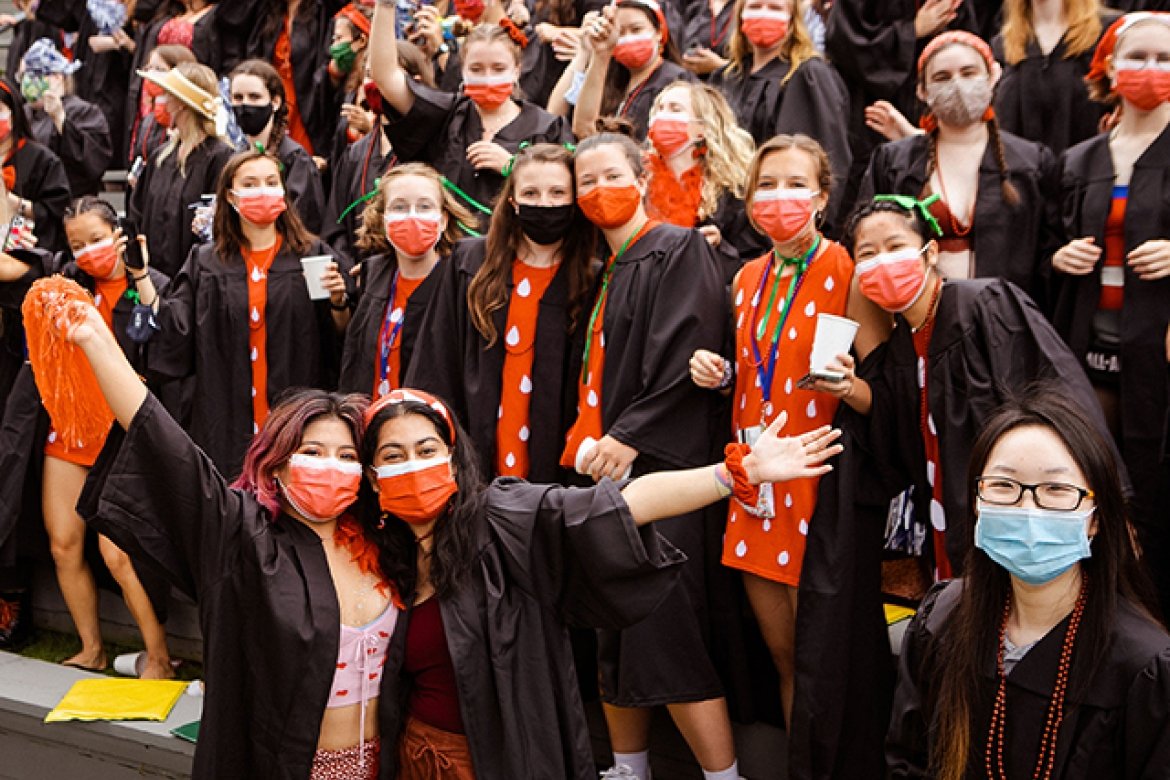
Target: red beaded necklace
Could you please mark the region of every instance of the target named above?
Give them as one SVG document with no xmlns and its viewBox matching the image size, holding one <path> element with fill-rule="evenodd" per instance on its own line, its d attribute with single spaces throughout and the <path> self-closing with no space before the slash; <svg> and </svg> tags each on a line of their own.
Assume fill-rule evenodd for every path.
<svg viewBox="0 0 1170 780">
<path fill-rule="evenodd" d="M 1063 644 L 1052 695 L 1047 713 L 1045 726 L 1033 775 L 1033 780 L 1050 780 L 1054 768 L 1059 731 L 1064 715 L 1064 709 L 1074 645 L 1083 614 L 1088 591 L 1088 577 L 1083 577 L 1080 592 L 1072 613 Z M 1007 780 L 1003 762 L 1004 736 L 1006 729 L 1006 708 L 1005 635 L 1012 602 L 1010 593 L 1005 604 L 998 636 L 997 667 L 998 684 L 985 751 L 987 775 L 990 780 Z"/>
</svg>

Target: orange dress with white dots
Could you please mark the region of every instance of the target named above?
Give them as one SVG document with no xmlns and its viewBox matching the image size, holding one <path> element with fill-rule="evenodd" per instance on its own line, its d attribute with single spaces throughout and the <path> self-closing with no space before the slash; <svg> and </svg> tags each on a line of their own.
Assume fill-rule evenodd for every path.
<svg viewBox="0 0 1170 780">
<path fill-rule="evenodd" d="M 528 444 L 530 429 L 529 413 L 532 389 L 532 370 L 540 302 L 556 274 L 559 266 L 533 267 L 516 258 L 513 264 L 513 285 L 504 334 L 505 356 L 502 373 L 501 404 L 496 437 L 496 471 L 501 476 L 527 478 L 529 467 Z"/>
<path fill-rule="evenodd" d="M 789 415 L 784 435 L 797 435 L 831 423 L 839 401 L 828 394 L 797 388 L 797 383 L 808 371 L 818 312 L 844 316 L 855 265 L 843 246 L 823 238 L 796 286 L 787 317 L 783 306 L 795 270 L 777 279 L 777 264 L 771 252 L 743 266 L 732 290 L 736 323 L 736 385 L 733 400 L 733 424 L 737 438 L 755 426 L 770 424 L 783 411 Z M 799 583 L 809 521 L 815 507 L 819 477 L 789 481 L 774 486 L 774 518 L 757 517 L 735 499 L 731 499 L 722 557 L 723 565 L 796 587 Z M 765 400 L 762 382 L 775 344 L 776 354 L 769 398 Z"/>
</svg>

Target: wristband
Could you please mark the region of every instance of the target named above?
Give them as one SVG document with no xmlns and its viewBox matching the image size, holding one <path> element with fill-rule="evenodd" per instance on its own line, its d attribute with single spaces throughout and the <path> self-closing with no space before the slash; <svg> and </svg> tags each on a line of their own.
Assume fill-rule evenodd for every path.
<svg viewBox="0 0 1170 780">
<path fill-rule="evenodd" d="M 751 452 L 751 448 L 748 444 L 732 443 L 725 446 L 725 457 L 724 466 L 728 475 L 732 481 L 732 494 L 737 501 L 749 509 L 755 508 L 759 500 L 759 486 L 751 484 L 743 464 L 743 458 Z"/>
<path fill-rule="evenodd" d="M 720 464 L 715 467 L 714 475 L 717 489 L 721 498 L 725 498 L 729 496 L 733 493 L 733 485 L 725 465 Z"/>
<path fill-rule="evenodd" d="M 722 390 L 729 388 L 732 384 L 734 379 L 735 373 L 734 369 L 735 365 L 732 361 L 724 359 L 724 365 L 723 374 L 717 389 Z"/>
<path fill-rule="evenodd" d="M 331 299 L 329 303 L 331 310 L 339 312 L 346 311 L 350 309 L 350 300 L 347 294 L 341 305 L 334 304 Z"/>
<path fill-rule="evenodd" d="M 140 282 L 147 279 L 149 277 L 149 273 L 144 273 L 140 276 L 137 276 L 130 274 L 131 279 L 136 282 Z"/>
</svg>

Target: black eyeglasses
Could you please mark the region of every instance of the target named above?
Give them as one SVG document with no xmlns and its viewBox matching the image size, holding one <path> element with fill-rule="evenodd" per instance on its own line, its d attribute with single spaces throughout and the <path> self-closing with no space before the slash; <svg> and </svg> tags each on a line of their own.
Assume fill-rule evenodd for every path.
<svg viewBox="0 0 1170 780">
<path fill-rule="evenodd" d="M 1025 492 L 1031 492 L 1037 506 L 1044 509 L 1066 511 L 1072 511 L 1078 509 L 1085 498 L 1094 498 L 1094 491 L 1067 483 L 1051 482 L 1028 484 L 1007 477 L 995 476 L 979 476 L 976 481 L 977 494 L 979 499 L 989 504 L 1000 505 L 1016 505 L 1021 501 Z"/>
</svg>

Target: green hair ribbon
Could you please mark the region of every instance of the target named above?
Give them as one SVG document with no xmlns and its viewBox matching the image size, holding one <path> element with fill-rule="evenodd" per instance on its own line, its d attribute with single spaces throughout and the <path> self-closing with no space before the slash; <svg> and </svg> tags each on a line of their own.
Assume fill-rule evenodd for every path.
<svg viewBox="0 0 1170 780">
<path fill-rule="evenodd" d="M 928 225 L 935 235 L 940 237 L 943 235 L 943 231 L 937 220 L 929 211 L 929 206 L 938 201 L 941 197 L 939 193 L 934 193 L 924 199 L 920 200 L 911 196 L 891 194 L 875 195 L 872 202 L 892 202 L 907 211 L 916 212 Z"/>
</svg>

